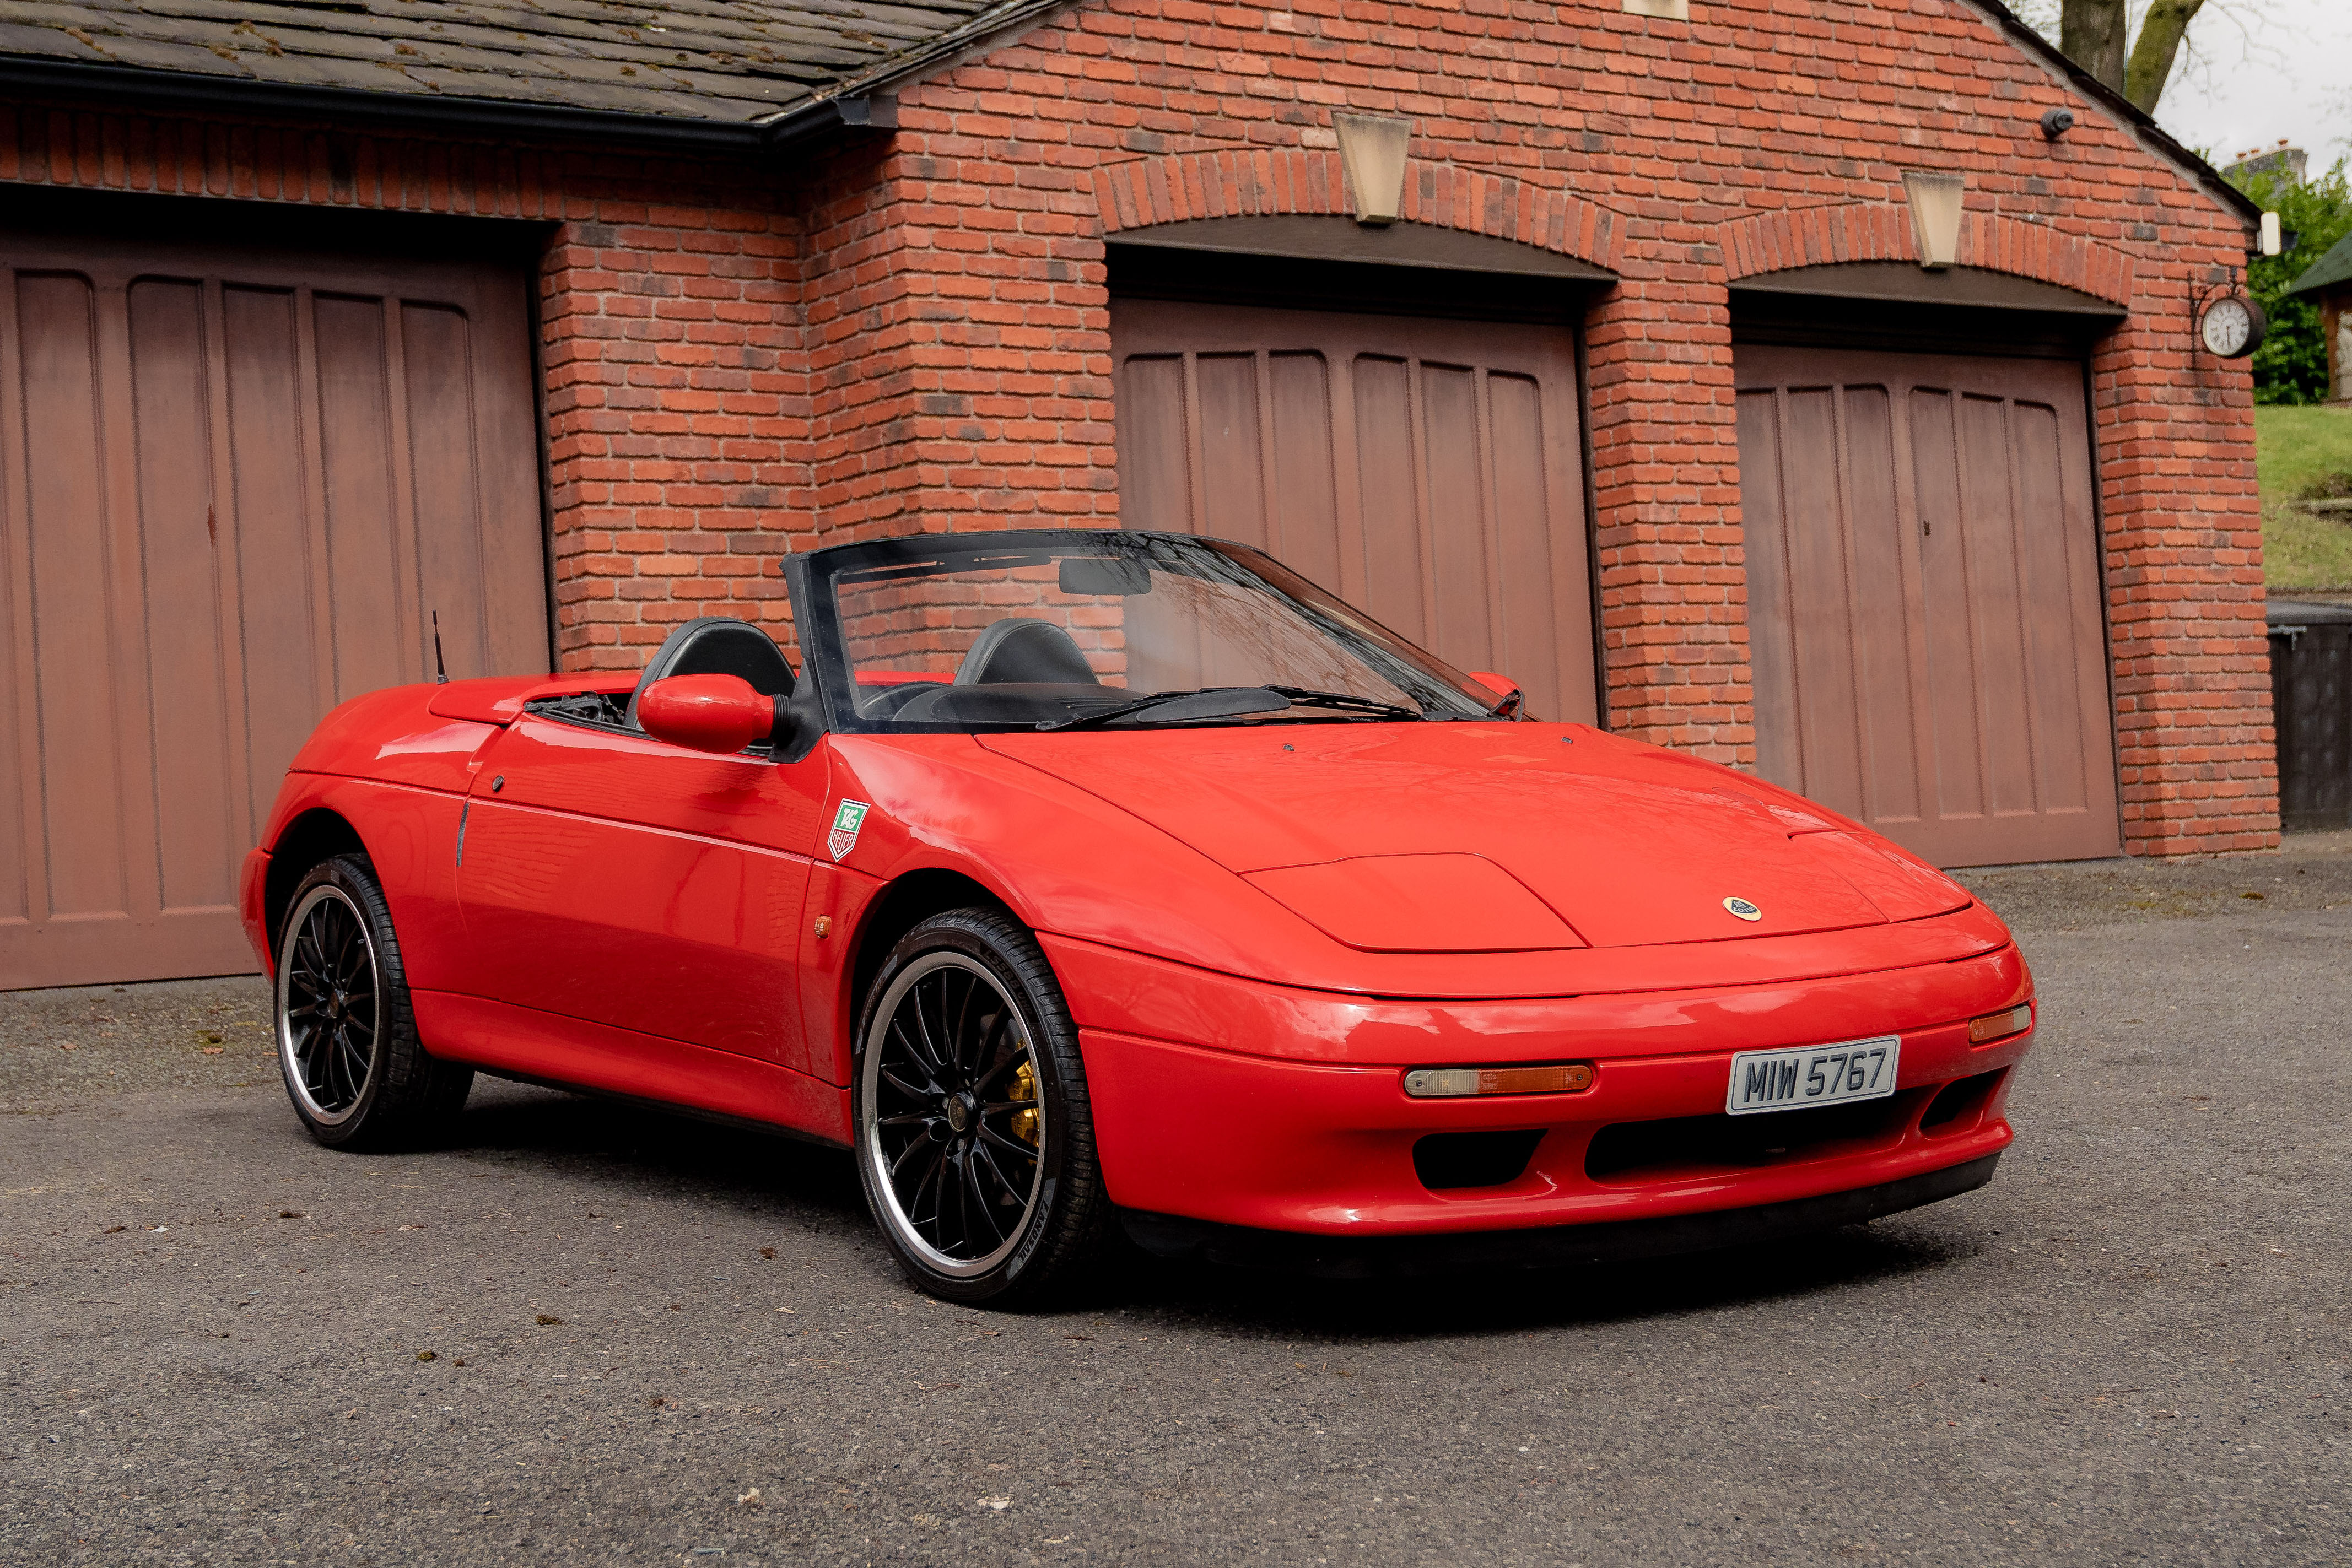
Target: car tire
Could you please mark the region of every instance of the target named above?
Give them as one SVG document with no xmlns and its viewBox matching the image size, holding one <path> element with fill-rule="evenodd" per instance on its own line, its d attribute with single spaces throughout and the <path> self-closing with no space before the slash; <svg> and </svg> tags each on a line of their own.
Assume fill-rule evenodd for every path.
<svg viewBox="0 0 2352 1568">
<path fill-rule="evenodd" d="M 380 884 L 365 857 L 343 854 L 315 866 L 294 889 L 279 937 L 272 1017 L 282 1077 L 298 1115 L 313 1139 L 331 1148 L 370 1150 L 413 1146 L 445 1132 L 470 1092 L 473 1069 L 431 1057 L 418 1040 L 397 936 Z"/>
<path fill-rule="evenodd" d="M 1066 1002 L 1044 953 L 1027 929 L 999 910 L 965 907 L 927 918 L 896 941 L 866 992 L 857 1031 L 851 1086 L 856 1165 L 870 1210 L 898 1261 L 919 1289 L 941 1299 L 1007 1309 L 1035 1306 L 1066 1297 L 1106 1253 L 1113 1216 L 1098 1165 L 1083 1059 Z"/>
</svg>

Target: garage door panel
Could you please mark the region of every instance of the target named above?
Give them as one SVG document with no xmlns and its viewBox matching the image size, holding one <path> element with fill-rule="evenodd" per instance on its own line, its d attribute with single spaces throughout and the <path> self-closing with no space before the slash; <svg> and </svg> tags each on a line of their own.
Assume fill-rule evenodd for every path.
<svg viewBox="0 0 2352 1568">
<path fill-rule="evenodd" d="M 225 623 L 216 564 L 217 519 L 211 516 L 203 292 L 198 283 L 142 278 L 128 290 L 130 369 L 136 450 L 136 518 L 142 549 L 149 731 L 159 767 L 150 772 L 162 910 L 226 908 L 236 900 L 236 842 L 249 834 L 247 811 L 236 795 L 243 776 L 231 762 L 237 716 L 227 698 L 235 652 Z"/>
<path fill-rule="evenodd" d="M 1793 581 L 1787 557 L 1789 537 L 1781 508 L 1787 484 L 1780 437 L 1780 392 L 1768 388 L 1738 392 L 1736 401 L 1737 434 L 1742 478 L 1750 658 L 1759 772 L 1802 792 L 1809 792 L 1803 764 L 1796 696 L 1795 619 L 1789 599 Z"/>
<path fill-rule="evenodd" d="M 1475 373 L 1468 369 L 1424 363 L 1422 368 L 1423 434 L 1429 477 L 1422 549 L 1433 574 L 1433 646 L 1443 646 L 1466 668 L 1494 668 L 1489 607 L 1488 522 Z"/>
<path fill-rule="evenodd" d="M 104 471 L 94 289 L 85 277 L 51 274 L 19 278 L 17 300 L 23 376 L 42 392 L 25 399 L 23 462 L 35 608 L 35 692 L 40 754 L 39 846 L 48 873 L 47 903 L 37 912 L 54 917 L 127 916 L 131 904 L 121 800 L 121 725 L 112 684 L 110 538 L 98 480 Z"/>
<path fill-rule="evenodd" d="M 519 582 L 528 588 L 538 565 L 538 540 L 514 533 L 484 538 L 481 465 L 473 439 L 477 414 L 471 367 L 471 323 L 463 313 L 444 308 L 409 304 L 400 311 L 401 405 L 409 442 L 405 477 L 414 541 L 415 591 L 425 612 L 422 624 L 428 637 L 436 612 L 443 659 L 453 667 L 492 668 L 513 657 L 513 650 L 494 648 L 495 627 L 512 620 L 516 605 L 493 612 L 490 594 Z M 506 558 L 494 559 L 491 551 L 502 541 Z"/>
<path fill-rule="evenodd" d="M 1975 630 L 1975 580 L 1968 567 L 1967 520 L 1961 510 L 1958 419 L 1954 398 L 1947 391 L 1913 391 L 1910 398 L 1911 429 L 1923 581 L 1936 585 L 1923 596 L 1925 644 L 1924 693 L 1914 693 L 1914 701 L 1924 700 L 1933 729 L 1932 794 L 1938 818 L 1982 816 L 1986 809 L 1983 740 L 1980 729 Z"/>
<path fill-rule="evenodd" d="M 1847 479 L 1843 499 L 1843 525 L 1851 559 L 1852 584 L 1846 618 L 1855 644 L 1853 659 L 1858 737 L 1856 804 L 1850 813 L 1892 823 L 1916 821 L 1920 814 L 1916 727 L 1909 705 L 1912 643 L 1904 616 L 1890 612 L 1913 601 L 1908 528 L 1897 478 L 1892 399 L 1884 386 L 1849 387 L 1841 399 Z"/>
<path fill-rule="evenodd" d="M 1121 420 L 1118 454 L 1123 520 L 1129 527 L 1154 531 L 1197 532 L 1192 521 L 1192 467 L 1183 380 L 1186 367 L 1181 356 L 1138 356 L 1125 366 L 1120 382 Z"/>
<path fill-rule="evenodd" d="M 1265 513 L 1265 463 L 1261 442 L 1257 362 L 1254 355 L 1202 355 L 1197 362 L 1202 492 L 1210 533 L 1262 549 L 1268 544 Z"/>
<path fill-rule="evenodd" d="M 383 312 L 381 303 L 319 296 L 311 301 L 317 372 L 316 405 L 320 427 L 335 701 L 415 678 L 401 587 L 404 576 L 394 482 Z"/>
<path fill-rule="evenodd" d="M 2020 402 L 2013 410 L 2023 613 L 2029 663 L 2032 671 L 2030 717 L 2042 810 L 2054 812 L 2085 810 L 2090 800 L 2090 784 L 2079 747 L 2063 743 L 2080 726 L 2084 695 L 2078 652 L 2081 632 L 2074 611 L 2082 599 L 2069 538 L 2075 531 L 2088 533 L 2066 506 L 2059 415 L 2052 407 Z"/>
<path fill-rule="evenodd" d="M 2042 672 L 2029 677 L 2022 526 L 2016 506 L 2015 449 L 2009 408 L 2001 400 L 1965 394 L 1958 401 L 1962 448 L 1960 511 L 1964 521 L 1970 617 L 1975 633 L 1977 695 L 1990 808 L 1997 815 L 2030 814 L 2040 807 L 2030 717 Z"/>
<path fill-rule="evenodd" d="M 1863 808 L 1859 711 L 1855 688 L 1854 630 L 1849 620 L 1849 583 L 1841 471 L 1833 465 L 1808 463 L 1793 465 L 1782 476 L 1790 512 L 1815 519 L 1815 526 L 1797 531 L 1789 540 L 1789 599 L 1801 696 L 1800 749 L 1808 792 L 1840 809 L 1858 813 Z M 1786 393 L 1782 415 L 1790 449 L 1808 452 L 1836 451 L 1839 393 L 1832 388 L 1793 388 Z"/>
<path fill-rule="evenodd" d="M 1423 565 L 1421 549 L 1421 491 L 1409 368 L 1403 361 L 1360 354 L 1352 362 L 1366 587 L 1365 607 L 1375 618 L 1411 641 L 1425 645 L 1432 641 L 1425 611 Z"/>
<path fill-rule="evenodd" d="M 245 749 L 247 774 L 259 792 L 282 773 L 320 714 L 332 706 L 331 644 L 320 637 L 318 565 L 306 472 L 310 465 L 299 390 L 296 298 L 290 291 L 228 287 L 222 296 L 231 506 L 222 517 L 236 562 L 242 661 L 249 683 L 270 696 L 249 706 Z"/>
<path fill-rule="evenodd" d="M 15 341 L 0 390 L 17 428 L 0 448 L 0 562 L 8 563 L 12 702 L 24 693 L 33 708 L 0 743 L 0 760 L 16 762 L 0 796 L 0 988 L 233 972 L 253 965 L 233 907 L 238 867 L 289 762 L 328 706 L 360 691 L 432 676 L 429 610 L 441 607 L 451 676 L 544 671 L 548 654 L 530 361 L 520 276 L 504 267 L 1 232 L 0 315 Z"/>
<path fill-rule="evenodd" d="M 37 904 L 46 900 L 46 890 L 33 885 L 42 865 L 23 826 L 35 819 L 27 802 L 38 795 L 37 695 L 21 680 L 0 681 L 0 943 L 21 939 Z M 30 576 L 22 537 L 0 540 L 0 657 L 7 658 L 12 673 L 19 674 L 31 664 L 32 629 Z M 5 387 L 0 387 L 0 412 L 18 413 Z M 0 328 L 0 344 L 15 336 Z"/>
<path fill-rule="evenodd" d="M 1261 544 L 1306 575 L 1354 599 L 1385 624 L 1465 668 L 1501 668 L 1523 685 L 1532 710 L 1547 717 L 1591 719 L 1595 702 L 1573 340 L 1563 328 L 1115 298 L 1113 311 L 1123 517 L 1133 527 L 1176 527 Z M 1181 450 L 1178 432 L 1198 423 L 1198 450 Z M 1177 523 L 1177 495 L 1192 499 L 1189 519 Z M 1259 419 L 1254 444 L 1243 428 L 1249 412 Z"/>
<path fill-rule="evenodd" d="M 1267 356 L 1274 448 L 1282 460 L 1272 467 L 1277 527 L 1270 549 L 1311 581 L 1336 585 L 1341 580 L 1342 558 L 1333 435 L 1333 406 L 1328 367 L 1322 355 L 1314 353 L 1275 353 Z"/>
<path fill-rule="evenodd" d="M 1548 715 L 1560 713 L 1562 684 L 1558 603 L 1583 585 L 1562 582 L 1555 574 L 1551 534 L 1554 503 L 1540 385 L 1531 377 L 1495 374 L 1487 377 L 1500 640 L 1495 666 L 1520 681 L 1531 711 Z"/>
<path fill-rule="evenodd" d="M 1746 346 L 1738 350 L 1743 504 L 1747 517 L 1760 767 L 1767 775 L 1853 813 L 1941 864 L 2086 857 L 2117 852 L 2118 832 L 2086 424 L 2079 409 L 2079 367 L 2046 361 Z M 1848 647 L 1809 629 L 1830 617 L 1827 583 L 1843 580 L 1849 592 Z M 1836 754 L 1840 732 L 1849 737 L 1858 783 L 1842 787 L 1820 759 Z M 1808 411 L 1817 395 L 1839 406 L 1835 426 Z"/>
</svg>

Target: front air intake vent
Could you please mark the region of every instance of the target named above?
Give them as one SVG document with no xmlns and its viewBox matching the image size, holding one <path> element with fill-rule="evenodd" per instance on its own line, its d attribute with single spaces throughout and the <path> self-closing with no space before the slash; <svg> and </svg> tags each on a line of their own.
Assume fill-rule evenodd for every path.
<svg viewBox="0 0 2352 1568">
<path fill-rule="evenodd" d="M 1977 1124 L 1996 1086 L 2009 1070 L 2005 1068 L 1947 1082 L 1930 1103 L 1920 1123 L 1922 1132 L 1931 1136 L 1945 1133 L 1964 1131 Z"/>
<path fill-rule="evenodd" d="M 1515 1181 L 1523 1174 L 1544 1133 L 1539 1130 L 1437 1134 L 1421 1137 L 1413 1146 L 1414 1166 L 1423 1185 L 1433 1191 L 1497 1186 Z"/>
<path fill-rule="evenodd" d="M 1617 1124 L 1601 1129 L 1587 1149 L 1586 1173 L 1595 1182 L 1619 1185 L 1748 1168 L 1888 1144 L 1899 1139 L 1925 1092 L 1912 1090 L 1889 1099 L 1742 1117 L 1720 1114 Z"/>
</svg>

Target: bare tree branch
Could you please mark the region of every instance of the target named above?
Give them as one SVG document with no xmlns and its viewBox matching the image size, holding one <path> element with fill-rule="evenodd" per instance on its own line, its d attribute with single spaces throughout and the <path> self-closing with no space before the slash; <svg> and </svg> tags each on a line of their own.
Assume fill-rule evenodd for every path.
<svg viewBox="0 0 2352 1568">
<path fill-rule="evenodd" d="M 2127 99 L 2144 112 L 2153 113 L 2170 76 L 2189 26 L 2205 4 L 2205 0 L 2152 0 L 2128 61 L 2123 87 Z"/>
</svg>

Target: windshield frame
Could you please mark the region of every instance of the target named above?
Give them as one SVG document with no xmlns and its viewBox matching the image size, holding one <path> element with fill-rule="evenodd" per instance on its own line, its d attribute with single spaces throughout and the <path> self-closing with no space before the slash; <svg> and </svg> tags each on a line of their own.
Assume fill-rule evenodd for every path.
<svg viewBox="0 0 2352 1568">
<path fill-rule="evenodd" d="M 1099 549 L 1107 540 L 1168 542 L 1222 554 L 1289 601 L 1302 616 L 1343 644 L 1369 643 L 1385 657 L 1402 657 L 1437 684 L 1460 693 L 1475 710 L 1442 717 L 1465 722 L 1509 719 L 1497 695 L 1323 587 L 1309 581 L 1254 546 L 1204 537 L 1125 529 L 1026 529 L 906 536 L 832 546 L 788 557 L 783 564 L 793 605 L 806 680 L 813 678 L 828 733 L 877 735 L 1035 733 L 1035 724 L 976 720 L 918 721 L 868 717 L 856 711 L 855 674 L 848 657 L 834 583 L 840 572 L 922 563 L 946 555 L 1008 556 L 1062 549 Z M 1297 709 L 1287 718 L 1253 717 L 1255 723 L 1435 722 L 1431 716 L 1410 720 L 1341 717 L 1326 709 Z M 1228 727 L 1214 721 L 1192 721 L 1179 726 L 1121 725 L 1116 730 Z M 1344 613 L 1333 615 L 1290 591 L 1294 583 L 1326 600 Z"/>
</svg>

